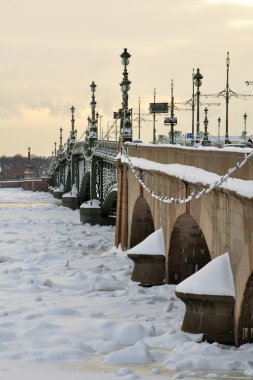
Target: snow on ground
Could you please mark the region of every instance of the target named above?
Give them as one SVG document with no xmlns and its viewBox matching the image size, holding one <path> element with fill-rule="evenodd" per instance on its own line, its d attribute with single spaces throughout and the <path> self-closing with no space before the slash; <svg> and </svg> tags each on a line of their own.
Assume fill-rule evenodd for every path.
<svg viewBox="0 0 253 380">
<path fill-rule="evenodd" d="M 253 377 L 253 345 L 245 345 L 238 348 L 200 342 L 199 336 L 190 336 L 180 331 L 184 312 L 184 305 L 175 295 L 175 286 L 166 285 L 149 288 L 144 288 L 131 281 L 132 262 L 125 253 L 118 251 L 115 255 L 114 240 L 114 227 L 108 226 L 102 227 L 79 223 L 79 211 L 61 207 L 50 194 L 26 192 L 19 189 L 0 189 L 0 380 L 7 380 L 45 380 L 102 380 L 131 379 L 155 380 L 177 379 Z"/>
</svg>

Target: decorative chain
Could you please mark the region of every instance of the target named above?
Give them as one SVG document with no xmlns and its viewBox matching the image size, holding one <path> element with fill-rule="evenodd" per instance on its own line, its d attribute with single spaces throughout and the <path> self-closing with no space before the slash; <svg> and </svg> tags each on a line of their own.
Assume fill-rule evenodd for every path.
<svg viewBox="0 0 253 380">
<path fill-rule="evenodd" d="M 224 174 L 221 178 L 210 185 L 206 188 L 204 188 L 198 192 L 194 190 L 185 198 L 176 198 L 157 194 L 143 182 L 138 171 L 132 162 L 130 157 L 124 147 L 122 147 L 123 154 L 127 160 L 130 167 L 135 177 L 139 182 L 145 191 L 147 191 L 152 197 L 161 202 L 168 204 L 182 204 L 190 202 L 193 200 L 198 199 L 214 190 L 214 189 L 219 187 L 223 183 L 230 177 L 239 169 L 243 167 L 249 159 L 253 158 L 253 152 L 245 154 L 245 158 L 241 162 L 237 162 L 235 166 L 229 169 L 226 174 Z"/>
</svg>

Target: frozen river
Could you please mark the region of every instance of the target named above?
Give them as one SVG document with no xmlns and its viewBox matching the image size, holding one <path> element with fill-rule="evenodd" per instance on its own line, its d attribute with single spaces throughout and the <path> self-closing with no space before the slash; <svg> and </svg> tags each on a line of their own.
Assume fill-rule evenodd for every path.
<svg viewBox="0 0 253 380">
<path fill-rule="evenodd" d="M 80 224 L 78 210 L 74 211 L 60 206 L 50 194 L 26 192 L 19 189 L 0 189 L 0 380 L 24 379 L 29 380 L 68 380 L 97 380 L 134 379 L 153 380 L 218 378 L 216 379 L 253 378 L 253 345 L 245 345 L 239 348 L 199 342 L 199 337 L 186 335 L 180 331 L 184 312 L 184 305 L 175 296 L 175 286 L 166 285 L 149 288 L 143 288 L 131 281 L 132 263 L 125 254 L 114 249 L 114 226 L 93 226 Z"/>
</svg>

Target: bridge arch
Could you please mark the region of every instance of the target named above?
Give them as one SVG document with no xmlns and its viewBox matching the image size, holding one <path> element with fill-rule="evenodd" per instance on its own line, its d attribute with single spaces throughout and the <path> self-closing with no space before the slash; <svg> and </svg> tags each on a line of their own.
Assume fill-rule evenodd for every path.
<svg viewBox="0 0 253 380">
<path fill-rule="evenodd" d="M 240 315 L 237 334 L 237 344 L 240 345 L 247 343 L 253 343 L 253 321 L 252 317 L 253 307 L 253 272 L 252 272 L 247 282 L 246 286 L 244 290 L 243 298 Z"/>
<path fill-rule="evenodd" d="M 174 225 L 171 235 L 169 247 L 168 262 L 168 275 L 169 283 L 173 284 L 177 284 L 179 283 L 206 265 L 212 259 L 203 233 L 199 225 L 193 217 L 189 213 L 184 213 L 178 217 Z"/>
<path fill-rule="evenodd" d="M 147 202 L 144 197 L 140 196 L 136 201 L 134 207 L 132 217 L 131 231 L 130 238 L 130 248 L 131 248 L 140 243 L 152 233 L 155 231 L 153 217 L 149 206 Z"/>
</svg>

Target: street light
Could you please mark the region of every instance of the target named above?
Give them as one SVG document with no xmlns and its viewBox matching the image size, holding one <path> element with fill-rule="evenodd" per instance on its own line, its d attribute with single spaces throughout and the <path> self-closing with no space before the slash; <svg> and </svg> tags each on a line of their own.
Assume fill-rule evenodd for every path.
<svg viewBox="0 0 253 380">
<path fill-rule="evenodd" d="M 93 145 L 94 142 L 97 138 L 97 130 L 98 112 L 96 116 L 96 107 L 95 94 L 94 96 L 96 89 L 96 85 L 93 80 L 90 86 L 92 95 L 92 99 L 90 104 L 91 106 L 91 118 L 88 118 L 89 124 L 89 140 L 91 145 Z"/>
<path fill-rule="evenodd" d="M 61 127 L 60 130 L 60 138 L 59 151 L 60 153 L 63 149 L 62 140 L 62 133 L 63 129 Z"/>
<path fill-rule="evenodd" d="M 218 121 L 218 144 L 220 147 L 220 127 L 221 119 L 219 116 Z"/>
<path fill-rule="evenodd" d="M 199 69 L 198 67 L 195 75 L 194 76 L 194 81 L 195 85 L 197 88 L 197 93 L 196 91 L 197 99 L 197 113 L 196 130 L 196 142 L 199 142 L 200 138 L 200 130 L 199 113 L 199 108 L 200 102 L 199 97 L 200 99 L 200 93 L 199 88 L 202 84 L 202 81 L 203 77 L 200 72 Z"/>
<path fill-rule="evenodd" d="M 156 123 L 156 114 L 154 111 L 153 116 L 153 144 L 157 143 L 156 142 L 156 125 L 155 127 Z M 156 90 L 154 87 L 153 97 L 154 95 L 154 106 L 156 102 Z"/>
<path fill-rule="evenodd" d="M 229 67 L 230 63 L 229 52 L 227 52 L 226 65 L 227 76 L 226 77 L 226 121 L 225 138 L 225 144 L 229 144 L 230 143 L 229 139 L 228 130 L 228 115 L 229 97 L 230 90 L 229 87 Z"/>
<path fill-rule="evenodd" d="M 74 106 L 73 106 L 70 108 L 71 112 L 71 128 L 69 142 L 68 148 L 69 154 L 72 150 L 74 145 L 75 145 L 76 139 L 76 133 L 74 128 L 75 122 L 74 114 L 75 110 Z"/>
<path fill-rule="evenodd" d="M 208 120 L 207 116 L 208 110 L 206 106 L 204 110 L 205 115 L 204 122 L 204 133 L 203 140 L 206 141 L 208 140 L 208 134 L 207 129 L 209 121 Z"/>
<path fill-rule="evenodd" d="M 244 120 L 244 134 L 243 132 L 244 136 L 244 141 L 246 141 L 246 133 L 247 135 L 246 126 L 247 115 L 246 112 L 243 116 Z"/>
<path fill-rule="evenodd" d="M 195 93 L 194 88 L 195 90 L 194 83 L 194 70 L 193 68 L 192 79 L 192 99 L 191 103 L 192 107 L 192 131 L 191 144 L 193 147 L 194 143 L 194 120 L 195 104 Z"/>
<path fill-rule="evenodd" d="M 132 127 L 131 118 L 132 110 L 128 109 L 128 92 L 130 88 L 131 81 L 129 81 L 128 76 L 127 65 L 129 64 L 129 60 L 131 56 L 127 51 L 126 47 L 123 52 L 120 56 L 122 59 L 122 63 L 124 67 L 123 75 L 123 79 L 121 83 L 120 83 L 122 94 L 122 112 L 120 130 L 121 128 L 121 137 L 122 143 L 126 142 L 127 141 L 132 141 Z"/>
</svg>

